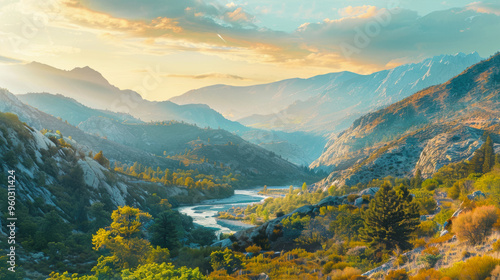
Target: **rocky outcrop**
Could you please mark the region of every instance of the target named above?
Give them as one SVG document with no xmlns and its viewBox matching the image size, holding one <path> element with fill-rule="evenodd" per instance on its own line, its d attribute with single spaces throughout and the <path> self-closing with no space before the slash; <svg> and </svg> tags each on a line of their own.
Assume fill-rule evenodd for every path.
<svg viewBox="0 0 500 280">
<path fill-rule="evenodd" d="M 495 134 L 500 133 L 498 122 L 500 107 L 500 101 L 498 97 L 500 93 L 500 55 L 496 55 L 473 66 L 444 84 L 430 87 L 388 107 L 366 115 L 356 120 L 351 127 L 330 140 L 320 158 L 311 165 L 311 167 L 329 167 L 331 174 L 316 186 L 324 188 L 334 185 L 353 185 L 388 176 L 411 177 L 418 168 L 425 177 L 429 177 L 443 165 L 469 158 L 482 143 L 481 137 L 485 131 L 492 133 L 494 138 L 500 140 Z"/>
<path fill-rule="evenodd" d="M 302 216 L 309 216 L 312 218 L 320 214 L 320 208 L 328 206 L 351 205 L 361 207 L 368 202 L 362 200 L 362 203 L 350 202 L 347 199 L 348 195 L 341 196 L 327 196 L 318 203 L 314 205 L 306 205 L 296 209 L 290 213 L 287 214 L 269 221 L 260 226 L 237 232 L 229 239 L 220 240 L 212 245 L 214 246 L 231 247 L 235 241 L 239 247 L 244 248 L 254 244 L 255 240 L 263 237 L 275 241 L 270 242 L 271 248 L 273 250 L 282 250 L 285 243 L 291 243 L 295 237 L 293 232 L 287 233 L 283 233 L 282 237 L 276 236 L 276 231 L 285 231 L 282 226 L 282 221 L 285 219 L 290 217 L 295 214 Z M 368 195 L 373 197 L 379 188 L 368 188 L 358 193 L 357 196 Z"/>
</svg>

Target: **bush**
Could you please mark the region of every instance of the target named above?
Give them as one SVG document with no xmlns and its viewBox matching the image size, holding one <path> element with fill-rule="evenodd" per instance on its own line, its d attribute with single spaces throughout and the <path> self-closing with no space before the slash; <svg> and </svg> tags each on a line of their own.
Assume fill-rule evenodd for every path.
<svg viewBox="0 0 500 280">
<path fill-rule="evenodd" d="M 248 247 L 244 250 L 248 253 L 257 254 L 261 252 L 262 248 L 256 245 L 252 245 Z"/>
<path fill-rule="evenodd" d="M 439 230 L 439 226 L 432 220 L 427 220 L 429 221 L 424 221 L 420 223 L 420 224 L 417 228 L 416 233 L 418 237 L 431 236 L 432 236 Z"/>
<path fill-rule="evenodd" d="M 500 239 L 496 241 L 492 244 L 492 246 L 494 251 L 500 251 Z"/>
<path fill-rule="evenodd" d="M 398 270 L 392 270 L 386 275 L 385 280 L 409 280 L 409 277 L 405 269 L 400 269 Z"/>
<path fill-rule="evenodd" d="M 410 277 L 411 280 L 426 280 L 443 279 L 445 278 L 442 278 L 442 273 L 432 268 L 432 269 L 423 270 L 419 271 L 419 273 L 414 276 Z"/>
<path fill-rule="evenodd" d="M 347 267 L 342 270 L 336 269 L 338 270 L 333 270 L 331 273 L 331 279 L 342 280 L 348 280 L 352 278 L 354 276 L 359 275 L 362 273 L 359 269 L 351 267 Z"/>
<path fill-rule="evenodd" d="M 359 196 L 356 194 L 351 194 L 347 196 L 347 198 L 348 202 L 352 203 L 356 202 L 355 201 Z"/>
<path fill-rule="evenodd" d="M 456 263 L 451 267 L 443 270 L 443 274 L 453 279 L 466 280 L 481 280 L 486 279 L 500 262 L 499 260 L 494 258 L 490 256 L 477 256 L 471 258 L 465 262 Z"/>
<path fill-rule="evenodd" d="M 467 212 L 460 215 L 454 220 L 453 225 L 453 229 L 457 236 L 459 240 L 463 241 L 467 241 L 474 245 L 481 243 L 491 232 L 493 226 L 496 222 L 498 218 L 497 208 L 493 206 L 482 206 L 477 208 L 472 211 Z"/>
<path fill-rule="evenodd" d="M 429 191 L 431 191 L 437 188 L 439 184 L 439 182 L 435 179 L 427 179 L 422 183 L 422 187 Z"/>
</svg>

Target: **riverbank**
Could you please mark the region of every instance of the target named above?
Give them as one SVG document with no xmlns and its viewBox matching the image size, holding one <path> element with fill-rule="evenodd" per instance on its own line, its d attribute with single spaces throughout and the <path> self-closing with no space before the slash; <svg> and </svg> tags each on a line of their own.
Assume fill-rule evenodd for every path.
<svg viewBox="0 0 500 280">
<path fill-rule="evenodd" d="M 189 205 L 176 208 L 179 212 L 187 215 L 193 218 L 194 223 L 207 227 L 216 229 L 218 233 L 233 233 L 240 230 L 249 228 L 255 226 L 241 221 L 221 219 L 217 218 L 218 212 L 228 210 L 234 207 L 245 207 L 250 204 L 260 203 L 269 197 L 258 193 L 263 190 L 262 186 L 257 188 L 242 190 L 235 190 L 235 194 L 229 198 L 209 200 L 202 201 L 200 204 L 194 205 Z M 276 186 L 272 187 L 268 187 L 268 189 L 282 189 L 289 188 L 289 186 Z"/>
</svg>

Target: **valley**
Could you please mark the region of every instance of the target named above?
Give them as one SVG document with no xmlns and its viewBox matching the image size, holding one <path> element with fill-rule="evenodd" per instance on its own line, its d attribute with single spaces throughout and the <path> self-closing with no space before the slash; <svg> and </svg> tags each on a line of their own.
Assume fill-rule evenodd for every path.
<svg viewBox="0 0 500 280">
<path fill-rule="evenodd" d="M 174 280 L 366 280 L 477 280 L 500 279 L 500 54 L 495 44 L 482 42 L 485 33 L 493 43 L 500 21 L 496 5 L 475 1 L 452 9 L 445 3 L 419 3 L 435 10 L 414 10 L 417 4 L 405 2 L 402 8 L 381 7 L 377 1 L 361 7 L 331 2 L 315 13 L 304 11 L 277 14 L 278 6 L 203 1 L 134 3 L 109 1 L 56 1 L 63 6 L 59 11 L 51 10 L 29 44 L 13 53 L 0 43 L 0 247 L 0 279 L 99 280 L 169 279 Z M 10 28 L 26 26 L 13 23 L 10 12 L 22 9 L 31 10 L 34 3 L 0 3 L 0 33 L 12 43 Z M 296 28 L 268 24 L 271 17 Z M 282 3 L 281 9 L 298 4 Z"/>
</svg>

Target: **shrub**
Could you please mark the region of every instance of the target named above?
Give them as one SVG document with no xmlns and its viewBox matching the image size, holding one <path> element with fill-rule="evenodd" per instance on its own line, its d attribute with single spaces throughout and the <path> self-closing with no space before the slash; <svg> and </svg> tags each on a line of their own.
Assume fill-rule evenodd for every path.
<svg viewBox="0 0 500 280">
<path fill-rule="evenodd" d="M 418 237 L 428 236 L 432 236 L 439 230 L 439 226 L 432 220 L 427 220 L 429 221 L 424 221 L 420 223 L 420 224 L 417 228 L 416 232 Z"/>
<path fill-rule="evenodd" d="M 490 256 L 477 256 L 469 259 L 465 262 L 456 263 L 451 267 L 443 270 L 444 275 L 449 277 L 453 279 L 466 280 L 482 280 L 488 277 L 490 274 L 500 262 L 499 260 L 494 258 Z"/>
<path fill-rule="evenodd" d="M 419 273 L 414 276 L 410 277 L 411 280 L 425 280 L 444 279 L 443 277 L 442 279 L 442 274 L 441 272 L 436 270 L 433 268 L 425 270 L 426 269 L 419 271 Z"/>
<path fill-rule="evenodd" d="M 425 264 L 427 268 L 433 268 L 436 264 L 442 257 L 443 256 L 439 254 L 437 255 L 427 254 L 423 254 L 419 259 L 419 261 Z"/>
<path fill-rule="evenodd" d="M 356 202 L 355 201 L 359 196 L 356 194 L 351 194 L 347 196 L 347 198 L 348 202 L 352 203 Z"/>
<path fill-rule="evenodd" d="M 435 179 L 427 179 L 422 183 L 422 187 L 429 191 L 431 191 L 437 188 L 439 184 L 439 182 Z"/>
<path fill-rule="evenodd" d="M 352 278 L 354 276 L 359 275 L 362 273 L 359 269 L 351 267 L 347 267 L 342 270 L 338 269 L 331 272 L 331 279 L 342 280 L 348 280 Z"/>
<path fill-rule="evenodd" d="M 481 243 L 490 233 L 494 224 L 495 224 L 498 218 L 497 208 L 493 206 L 482 206 L 477 208 L 472 211 L 467 212 L 460 215 L 454 220 L 453 224 L 453 228 L 459 240 L 463 241 L 467 241 L 474 245 Z"/>
<path fill-rule="evenodd" d="M 401 269 L 397 270 L 392 270 L 386 275 L 385 280 L 408 280 L 409 278 L 409 277 L 405 269 Z"/>
<path fill-rule="evenodd" d="M 492 244 L 492 246 L 494 251 L 500 251 L 500 239 L 496 241 Z"/>
<path fill-rule="evenodd" d="M 261 253 L 259 252 L 263 249 L 259 246 L 255 245 L 252 245 L 248 247 L 244 250 L 248 253 L 256 254 Z"/>
<path fill-rule="evenodd" d="M 403 265 L 408 262 L 408 260 L 407 256 L 403 255 L 399 255 L 398 258 L 397 256 L 394 262 L 394 267 L 397 268 Z"/>
<path fill-rule="evenodd" d="M 460 187 L 458 182 L 455 182 L 451 188 L 449 189 L 448 193 L 448 197 L 455 200 L 459 198 L 460 194 Z"/>
<path fill-rule="evenodd" d="M 425 238 L 418 238 L 420 239 L 415 239 L 410 242 L 413 244 L 413 248 L 418 248 L 426 245 L 426 241 Z"/>
<path fill-rule="evenodd" d="M 331 261 L 323 265 L 323 274 L 328 274 L 333 270 L 333 266 L 335 263 Z"/>
</svg>

